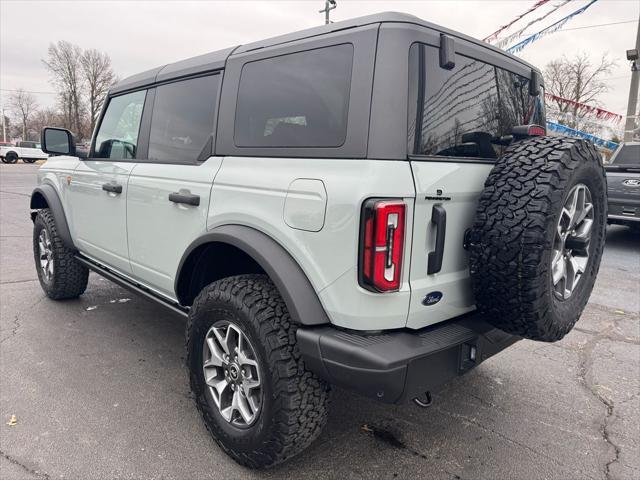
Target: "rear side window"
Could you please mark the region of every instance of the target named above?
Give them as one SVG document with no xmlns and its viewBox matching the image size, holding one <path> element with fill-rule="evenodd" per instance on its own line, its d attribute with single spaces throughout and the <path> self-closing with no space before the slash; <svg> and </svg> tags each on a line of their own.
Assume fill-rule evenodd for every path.
<svg viewBox="0 0 640 480">
<path fill-rule="evenodd" d="M 617 165 L 626 164 L 635 165 L 640 166 L 640 144 L 623 144 L 618 150 L 612 163 Z"/>
<path fill-rule="evenodd" d="M 114 160 L 123 160 L 136 158 L 140 125 L 146 95 L 146 91 L 138 91 L 131 93 L 111 98 L 96 136 L 94 158 L 106 158 Z"/>
<path fill-rule="evenodd" d="M 440 68 L 438 48 L 415 43 L 410 49 L 409 68 L 408 142 L 409 152 L 419 155 L 425 155 L 495 159 L 503 152 L 507 141 L 500 138 L 512 134 L 513 127 L 517 125 L 536 124 L 545 127 L 543 92 L 537 97 L 529 96 L 529 79 L 483 62 L 461 55 L 456 55 L 455 67 L 451 70 Z"/>
<path fill-rule="evenodd" d="M 248 63 L 243 67 L 240 79 L 234 130 L 234 143 L 240 147 L 340 147 L 346 139 L 350 87 L 353 59 L 353 47 L 350 43 L 324 48 L 280 56 Z"/>
<path fill-rule="evenodd" d="M 497 158 L 500 149 L 491 142 L 499 133 L 498 110 L 498 91 L 494 66 L 457 54 L 455 68 L 448 70 L 439 67 L 439 49 L 415 43 L 410 49 L 410 63 L 414 72 L 422 77 L 423 81 L 409 91 L 418 98 L 408 100 L 418 104 L 408 111 L 415 116 L 408 119 L 410 136 L 414 131 L 418 134 L 410 148 L 413 154 L 464 157 Z"/>
<path fill-rule="evenodd" d="M 544 95 L 543 90 L 538 97 L 533 97 L 529 95 L 529 79 L 511 72 L 496 67 L 497 74 L 500 105 L 500 109 L 498 113 L 500 125 L 500 133 L 503 135 L 508 135 L 512 133 L 512 128 L 517 125 L 522 125 L 535 124 L 545 127 L 546 125 L 544 106 L 542 102 Z"/>
<path fill-rule="evenodd" d="M 164 162 L 193 162 L 205 160 L 211 155 L 212 147 L 212 136 L 220 74 L 175 82 L 157 87 L 154 103 L 149 144 L 149 161 Z"/>
</svg>

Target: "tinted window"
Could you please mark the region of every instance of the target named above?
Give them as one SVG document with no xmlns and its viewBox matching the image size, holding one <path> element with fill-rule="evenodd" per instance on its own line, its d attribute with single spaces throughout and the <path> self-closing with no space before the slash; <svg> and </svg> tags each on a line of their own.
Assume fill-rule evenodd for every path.
<svg viewBox="0 0 640 480">
<path fill-rule="evenodd" d="M 614 164 L 627 164 L 640 165 L 640 144 L 623 144 L 619 149 L 613 161 Z"/>
<path fill-rule="evenodd" d="M 212 148 L 211 144 L 215 112 L 215 108 L 219 82 L 219 75 L 213 75 L 157 86 L 152 118 L 149 148 L 149 161 L 203 161 L 211 155 Z"/>
<path fill-rule="evenodd" d="M 498 92 L 495 71 L 493 66 L 457 54 L 455 67 L 450 71 L 439 67 L 439 49 L 414 43 L 410 51 L 411 75 L 422 75 L 423 81 L 409 91 L 416 99 L 410 99 L 410 104 L 415 101 L 418 105 L 409 109 L 409 120 L 410 150 L 417 154 L 444 156 L 496 158 L 500 148 L 492 143 L 499 132 L 498 111 Z M 418 141 L 411 141 L 416 130 L 418 134 Z M 419 81 L 416 77 L 411 81 Z"/>
<path fill-rule="evenodd" d="M 240 80 L 235 125 L 234 139 L 237 146 L 254 147 L 339 147 L 344 143 L 346 136 L 349 96 L 353 58 L 353 48 L 350 43 L 251 62 L 244 65 Z"/>
<path fill-rule="evenodd" d="M 139 129 L 146 95 L 146 91 L 140 91 L 111 98 L 96 137 L 94 158 L 107 158 L 115 160 L 135 159 L 138 142 Z"/>
<path fill-rule="evenodd" d="M 511 135 L 512 127 L 518 125 L 523 125 L 534 124 L 542 126 L 546 126 L 543 103 L 544 93 L 532 98 L 529 94 L 529 79 L 497 67 L 497 74 L 500 104 L 499 116 L 500 126 L 500 133 L 503 135 Z"/>
</svg>

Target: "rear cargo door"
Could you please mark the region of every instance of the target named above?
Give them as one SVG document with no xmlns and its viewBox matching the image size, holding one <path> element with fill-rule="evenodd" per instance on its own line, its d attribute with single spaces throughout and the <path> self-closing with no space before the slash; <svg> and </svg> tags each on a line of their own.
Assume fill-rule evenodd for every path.
<svg viewBox="0 0 640 480">
<path fill-rule="evenodd" d="M 415 43 L 410 48 L 410 80 L 408 122 L 410 159 L 416 193 L 410 272 L 411 298 L 407 326 L 411 328 L 419 328 L 457 316 L 473 310 L 475 304 L 468 271 L 468 255 L 464 245 L 466 231 L 472 227 L 478 198 L 482 191 L 485 180 L 502 148 L 498 143 L 503 128 L 498 115 L 500 111 L 496 68 L 492 65 L 460 54 L 455 54 L 455 66 L 442 67 L 437 47 Z"/>
</svg>

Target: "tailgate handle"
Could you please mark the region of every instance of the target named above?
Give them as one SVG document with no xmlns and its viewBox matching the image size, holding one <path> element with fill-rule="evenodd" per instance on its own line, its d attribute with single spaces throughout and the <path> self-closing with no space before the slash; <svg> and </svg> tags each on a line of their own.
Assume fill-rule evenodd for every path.
<svg viewBox="0 0 640 480">
<path fill-rule="evenodd" d="M 434 205 L 432 210 L 431 223 L 434 224 L 437 231 L 436 236 L 436 241 L 435 250 L 428 254 L 427 274 L 433 274 L 437 273 L 441 270 L 444 252 L 446 229 L 446 211 L 442 205 Z"/>
</svg>

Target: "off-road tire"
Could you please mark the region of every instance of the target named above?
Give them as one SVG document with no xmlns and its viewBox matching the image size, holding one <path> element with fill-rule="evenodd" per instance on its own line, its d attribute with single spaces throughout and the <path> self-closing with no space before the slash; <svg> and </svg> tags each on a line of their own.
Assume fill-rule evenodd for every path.
<svg viewBox="0 0 640 480">
<path fill-rule="evenodd" d="M 42 288 L 49 298 L 57 300 L 76 298 L 85 292 L 88 282 L 89 270 L 74 258 L 74 251 L 66 247 L 58 233 L 53 215 L 49 209 L 43 209 L 38 211 L 34 221 L 33 240 L 33 246 L 34 258 L 39 281 Z M 40 264 L 38 244 L 39 236 L 42 229 L 46 229 L 52 244 L 54 272 L 52 277 L 48 282 L 44 277 Z"/>
<path fill-rule="evenodd" d="M 15 152 L 8 152 L 5 157 L 1 160 L 5 163 L 11 164 L 16 163 L 19 157 L 18 156 Z"/>
<path fill-rule="evenodd" d="M 329 385 L 306 369 L 296 342 L 297 325 L 293 322 L 281 297 L 273 283 L 264 275 L 239 275 L 217 281 L 204 288 L 194 301 L 190 311 L 186 331 L 187 357 L 192 392 L 207 429 L 221 448 L 238 463 L 253 468 L 266 468 L 285 461 L 308 447 L 319 435 L 326 422 L 329 402 Z M 203 344 L 206 333 L 213 324 L 221 319 L 228 320 L 240 327 L 255 349 L 264 385 L 262 405 L 258 418 L 249 427 L 239 428 L 229 423 L 222 417 L 214 403 L 204 380 L 203 365 Z"/>
<path fill-rule="evenodd" d="M 599 154 L 592 144 L 583 140 L 558 137 L 538 137 L 511 145 L 502 157 L 498 159 L 487 179 L 479 201 L 475 220 L 470 237 L 470 273 L 478 309 L 491 324 L 509 333 L 531 339 L 545 341 L 555 341 L 561 339 L 571 330 L 583 311 L 594 285 L 604 247 L 607 211 L 605 172 Z M 583 275 L 569 298 L 559 299 L 554 293 L 551 276 L 552 248 L 558 222 L 565 200 L 573 186 L 582 183 L 590 189 L 594 211 L 594 219 L 589 247 L 589 259 Z"/>
</svg>

